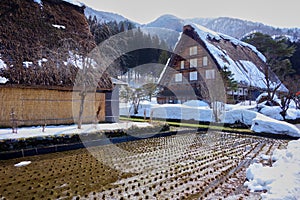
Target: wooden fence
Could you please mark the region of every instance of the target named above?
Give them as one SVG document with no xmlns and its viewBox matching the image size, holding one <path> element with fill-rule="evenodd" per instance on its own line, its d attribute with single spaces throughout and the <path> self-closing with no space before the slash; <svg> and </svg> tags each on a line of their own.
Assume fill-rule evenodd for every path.
<svg viewBox="0 0 300 200">
<path fill-rule="evenodd" d="M 57 89 L 32 88 L 20 87 L 6 87 L 0 86 L 0 127 L 12 127 L 13 123 L 17 123 L 17 126 L 25 126 L 59 124 L 72 124 L 78 120 L 80 101 L 79 91 L 75 92 L 71 90 Z M 97 92 L 91 92 L 87 94 L 84 105 L 84 122 L 105 121 L 105 93 Z"/>
</svg>

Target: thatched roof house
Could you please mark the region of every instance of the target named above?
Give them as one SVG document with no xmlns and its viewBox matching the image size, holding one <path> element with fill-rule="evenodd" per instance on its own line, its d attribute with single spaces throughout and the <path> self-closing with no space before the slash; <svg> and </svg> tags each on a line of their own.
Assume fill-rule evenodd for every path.
<svg viewBox="0 0 300 200">
<path fill-rule="evenodd" d="M 213 94 L 217 92 L 211 89 L 219 84 L 219 90 L 225 87 L 222 83 L 217 83 L 221 79 L 220 71 L 225 69 L 229 71 L 233 74 L 233 79 L 238 83 L 239 89 L 234 92 L 247 97 L 249 90 L 266 90 L 265 71 L 268 67 L 266 63 L 266 58 L 253 46 L 226 35 L 214 32 L 196 24 L 188 24 L 183 27 L 183 30 L 175 47 L 174 52 L 169 61 L 160 79 L 160 84 L 165 88 L 159 95 L 158 100 L 162 103 L 178 101 L 185 101 L 191 99 L 204 99 L 210 101 Z M 272 89 L 281 82 L 274 73 L 269 72 L 271 87 Z M 284 92 L 288 91 L 284 85 L 280 85 L 279 91 Z M 189 85 L 192 89 L 188 89 L 184 85 Z M 193 94 L 186 94 L 191 92 Z"/>
<path fill-rule="evenodd" d="M 83 61 L 96 46 L 92 35 L 89 29 L 89 25 L 84 14 L 84 5 L 71 3 L 73 1 L 63 0 L 44 0 L 40 1 L 30 0 L 1 0 L 0 5 L 0 15 L 1 19 L 0 28 L 0 91 L 1 101 L 0 126 L 10 126 L 13 112 L 20 125 L 63 124 L 75 123 L 78 111 L 79 93 L 83 92 L 73 88 L 79 73 L 91 73 L 95 66 L 91 66 L 89 71 L 83 70 Z M 107 102 L 111 102 L 112 91 L 114 86 L 109 76 L 104 72 L 96 79 L 95 89 L 87 92 L 84 115 L 84 122 L 105 121 L 112 118 L 108 115 L 107 108 Z"/>
</svg>

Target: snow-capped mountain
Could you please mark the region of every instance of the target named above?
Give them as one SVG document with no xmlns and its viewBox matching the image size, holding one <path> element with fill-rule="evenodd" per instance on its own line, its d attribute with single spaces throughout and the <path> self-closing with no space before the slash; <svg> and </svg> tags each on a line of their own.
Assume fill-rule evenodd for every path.
<svg viewBox="0 0 300 200">
<path fill-rule="evenodd" d="M 182 31 L 183 25 L 185 22 L 185 20 L 179 18 L 173 15 L 172 15 L 166 14 L 168 15 L 164 15 L 156 19 L 156 20 L 145 25 L 145 27 L 151 27 L 166 28 L 180 32 Z"/>
<path fill-rule="evenodd" d="M 214 18 L 201 18 L 185 19 L 181 19 L 171 15 L 163 15 L 152 22 L 145 25 L 147 27 L 154 27 L 167 28 L 178 31 L 181 31 L 184 24 L 190 22 L 203 26 L 216 32 L 222 33 L 240 39 L 249 34 L 255 32 L 260 32 L 271 35 L 284 35 L 288 37 L 293 40 L 300 40 L 300 28 L 277 28 L 261 23 L 238 19 L 226 17 Z"/>
<path fill-rule="evenodd" d="M 129 21 L 137 25 L 139 25 L 139 24 L 130 20 L 126 18 L 121 15 L 114 13 L 101 11 L 95 10 L 87 6 L 86 5 L 85 11 L 85 15 L 88 19 L 89 16 L 95 17 L 93 16 L 96 16 L 99 22 L 107 22 L 114 21 L 118 22 L 123 21 Z"/>
<path fill-rule="evenodd" d="M 153 28 L 153 27 L 173 30 L 177 32 L 181 32 L 184 24 L 189 23 L 193 23 L 198 24 L 214 31 L 221 33 L 240 39 L 254 32 L 259 32 L 273 36 L 278 36 L 280 35 L 285 36 L 292 41 L 296 41 L 300 39 L 300 28 L 278 28 L 267 25 L 261 23 L 238 19 L 226 17 L 212 18 L 204 18 L 182 19 L 170 14 L 160 16 L 160 17 L 153 21 L 147 24 L 142 25 L 127 19 L 127 18 L 117 14 L 106 12 L 93 10 L 92 8 L 87 7 L 85 10 L 85 14 L 87 17 L 91 15 L 97 17 L 99 21 L 106 21 L 104 22 L 113 21 L 123 21 L 127 20 L 132 22 L 138 27 Z M 155 31 L 151 31 L 152 34 L 156 34 L 162 39 L 168 38 L 168 37 L 172 38 L 170 45 L 174 46 L 179 34 L 176 33 L 171 35 L 167 35 L 164 31 L 155 33 Z"/>
<path fill-rule="evenodd" d="M 300 29 L 298 28 L 277 28 L 261 23 L 238 19 L 226 17 L 222 17 L 218 18 L 199 18 L 189 19 L 188 21 L 204 26 L 214 31 L 222 33 L 240 39 L 251 33 L 255 32 L 259 32 L 270 35 L 283 35 L 288 36 L 288 38 L 292 40 L 296 40 L 300 39 Z"/>
<path fill-rule="evenodd" d="M 144 26 L 149 28 L 150 27 L 165 28 L 181 32 L 184 24 L 191 23 L 198 24 L 216 32 L 231 36 L 235 38 L 240 39 L 252 33 L 256 32 L 260 32 L 266 34 L 277 36 L 281 35 L 286 37 L 292 41 L 296 41 L 300 39 L 300 28 L 277 28 L 260 23 L 237 19 L 225 17 L 215 18 L 203 18 L 185 19 L 181 19 L 176 17 L 172 15 L 163 15 L 152 22 L 145 25 Z M 156 34 L 160 36 L 161 33 L 157 32 Z M 169 36 L 174 38 L 176 36 Z M 166 37 L 165 35 L 162 37 Z"/>
</svg>

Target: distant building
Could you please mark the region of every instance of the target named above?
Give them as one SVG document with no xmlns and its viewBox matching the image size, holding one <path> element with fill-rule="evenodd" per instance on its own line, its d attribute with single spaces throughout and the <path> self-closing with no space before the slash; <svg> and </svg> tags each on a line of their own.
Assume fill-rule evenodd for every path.
<svg viewBox="0 0 300 200">
<path fill-rule="evenodd" d="M 211 99 L 216 95 L 211 93 L 220 93 L 220 96 L 227 94 L 235 97 L 235 99 L 254 99 L 259 93 L 267 88 L 265 81 L 264 71 L 267 67 L 266 62 L 266 58 L 251 45 L 240 41 L 234 38 L 222 34 L 216 33 L 198 25 L 192 24 L 183 26 L 183 31 L 174 49 L 174 53 L 169 60 L 158 83 L 163 87 L 157 98 L 159 103 L 182 103 L 189 100 L 202 100 L 211 101 L 220 99 L 220 97 L 215 97 L 218 99 Z M 233 78 L 238 84 L 238 88 L 233 92 L 223 84 L 220 72 L 223 69 L 227 69 L 233 74 Z M 274 73 L 270 72 L 271 87 L 274 87 L 281 82 Z M 285 92 L 289 90 L 282 84 L 278 91 Z"/>
</svg>

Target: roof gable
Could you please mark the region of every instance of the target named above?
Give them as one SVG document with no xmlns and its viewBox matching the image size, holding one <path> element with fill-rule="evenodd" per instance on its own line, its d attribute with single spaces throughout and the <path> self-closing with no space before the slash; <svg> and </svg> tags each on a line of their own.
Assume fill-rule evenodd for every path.
<svg viewBox="0 0 300 200">
<path fill-rule="evenodd" d="M 224 69 L 226 67 L 234 74 L 233 78 L 241 85 L 247 86 L 251 86 L 263 89 L 267 88 L 265 81 L 264 69 L 267 67 L 266 60 L 265 56 L 258 51 L 254 46 L 238 40 L 229 36 L 223 34 L 217 33 L 199 25 L 195 24 L 188 24 L 184 26 L 183 33 L 193 38 L 207 50 L 215 61 L 217 65 L 220 69 Z M 271 87 L 275 87 L 281 82 L 273 72 L 270 75 Z M 283 85 L 279 89 L 280 91 L 287 92 L 287 88 Z M 180 35 L 179 41 L 181 40 L 182 34 Z M 176 45 L 180 44 L 178 41 Z"/>
</svg>

